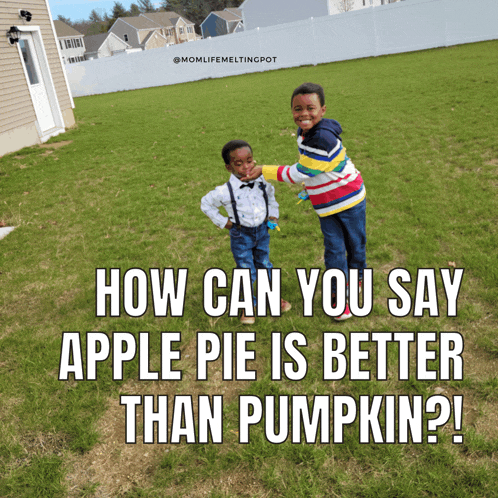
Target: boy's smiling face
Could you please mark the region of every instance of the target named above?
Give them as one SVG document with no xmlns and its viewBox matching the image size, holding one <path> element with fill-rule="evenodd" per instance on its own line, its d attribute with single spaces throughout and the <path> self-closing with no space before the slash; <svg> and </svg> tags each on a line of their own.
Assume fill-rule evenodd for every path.
<svg viewBox="0 0 498 498">
<path fill-rule="evenodd" d="M 305 133 L 315 126 L 322 118 L 326 110 L 326 105 L 321 105 L 319 97 L 315 92 L 311 94 L 299 94 L 294 97 L 292 103 L 292 110 L 294 121 L 303 131 Z"/>
<path fill-rule="evenodd" d="M 225 165 L 227 170 L 235 175 L 239 179 L 248 175 L 249 169 L 253 167 L 255 163 L 253 157 L 253 153 L 249 147 L 241 147 L 230 152 L 230 164 Z"/>
</svg>

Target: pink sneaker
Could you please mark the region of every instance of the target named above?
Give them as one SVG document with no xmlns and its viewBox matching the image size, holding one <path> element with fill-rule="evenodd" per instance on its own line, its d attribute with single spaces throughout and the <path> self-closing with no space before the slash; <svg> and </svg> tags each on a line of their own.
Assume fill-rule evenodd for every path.
<svg viewBox="0 0 498 498">
<path fill-rule="evenodd" d="M 337 321 L 343 321 L 348 319 L 352 317 L 353 316 L 350 311 L 349 309 L 349 305 L 347 303 L 346 306 L 345 310 L 343 314 L 337 317 L 332 317 Z"/>
</svg>

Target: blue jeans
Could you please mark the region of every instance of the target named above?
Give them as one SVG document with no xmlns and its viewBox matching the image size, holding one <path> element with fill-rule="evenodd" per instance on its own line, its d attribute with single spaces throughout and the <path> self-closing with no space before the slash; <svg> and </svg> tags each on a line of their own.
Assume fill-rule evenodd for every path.
<svg viewBox="0 0 498 498">
<path fill-rule="evenodd" d="M 325 251 L 324 255 L 325 265 L 327 269 L 335 268 L 343 271 L 348 282 L 348 270 L 351 268 L 358 269 L 360 280 L 363 276 L 363 269 L 366 268 L 366 198 L 362 202 L 344 211 L 325 217 L 319 217 L 321 228 L 324 238 Z M 336 292 L 335 278 L 332 283 L 332 291 Z"/>
<path fill-rule="evenodd" d="M 250 268 L 251 280 L 253 289 L 256 278 L 256 268 L 271 269 L 273 266 L 269 259 L 270 247 L 269 249 L 270 237 L 266 222 L 257 227 L 241 227 L 239 228 L 234 225 L 230 230 L 230 234 L 231 250 L 233 254 L 237 268 Z M 254 305 L 256 305 L 256 299 L 253 292 L 253 297 Z"/>
</svg>

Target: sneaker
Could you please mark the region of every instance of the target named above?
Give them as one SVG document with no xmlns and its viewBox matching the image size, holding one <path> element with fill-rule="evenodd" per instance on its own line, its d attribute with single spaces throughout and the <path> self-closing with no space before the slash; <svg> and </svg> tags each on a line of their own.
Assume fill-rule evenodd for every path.
<svg viewBox="0 0 498 498">
<path fill-rule="evenodd" d="M 251 316 L 245 316 L 245 314 L 243 311 L 242 313 L 240 321 L 240 322 L 245 325 L 251 325 L 255 323 L 255 318 L 254 316 L 250 317 Z"/>
<path fill-rule="evenodd" d="M 288 302 L 283 299 L 281 299 L 281 310 L 282 312 L 286 312 L 290 310 L 292 307 L 292 305 Z"/>
<path fill-rule="evenodd" d="M 347 303 L 346 306 L 345 310 L 343 314 L 337 317 L 332 317 L 337 321 L 343 321 L 348 319 L 352 317 L 353 316 L 350 311 L 349 309 L 349 305 Z"/>
</svg>

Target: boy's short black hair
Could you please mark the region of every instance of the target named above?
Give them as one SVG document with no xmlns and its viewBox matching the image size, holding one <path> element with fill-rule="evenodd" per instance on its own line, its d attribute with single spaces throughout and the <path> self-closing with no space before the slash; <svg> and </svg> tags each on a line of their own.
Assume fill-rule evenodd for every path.
<svg viewBox="0 0 498 498">
<path fill-rule="evenodd" d="M 293 100 L 296 95 L 317 94 L 319 98 L 322 108 L 325 104 L 325 98 L 324 91 L 322 86 L 318 84 L 307 82 L 309 83 L 304 83 L 295 89 L 293 92 L 291 100 L 291 109 Z"/>
<path fill-rule="evenodd" d="M 242 140 L 232 140 L 224 145 L 222 151 L 222 157 L 226 165 L 230 164 L 230 156 L 231 152 L 237 149 L 244 147 L 248 147 L 251 151 L 252 154 L 252 147 L 246 142 Z"/>
</svg>

